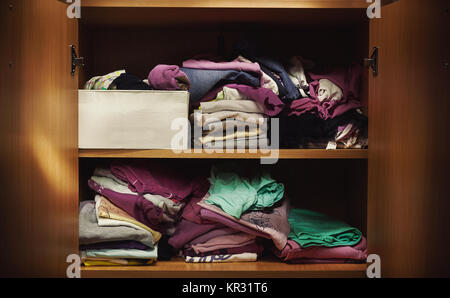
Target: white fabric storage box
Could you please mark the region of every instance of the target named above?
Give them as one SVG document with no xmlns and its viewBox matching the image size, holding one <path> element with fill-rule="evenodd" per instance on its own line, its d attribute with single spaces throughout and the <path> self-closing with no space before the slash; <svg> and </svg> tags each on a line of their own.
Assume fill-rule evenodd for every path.
<svg viewBox="0 0 450 298">
<path fill-rule="evenodd" d="M 108 90 L 79 90 L 79 148 L 84 149 L 174 149 L 171 145 L 172 139 L 176 134 L 179 138 L 180 133 L 184 133 L 187 141 L 189 130 L 172 129 L 173 120 L 181 118 L 188 122 L 189 93 L 185 91 L 158 91 L 154 90 L 148 91 Z M 176 149 L 186 149 L 188 143 L 184 144 Z"/>
</svg>

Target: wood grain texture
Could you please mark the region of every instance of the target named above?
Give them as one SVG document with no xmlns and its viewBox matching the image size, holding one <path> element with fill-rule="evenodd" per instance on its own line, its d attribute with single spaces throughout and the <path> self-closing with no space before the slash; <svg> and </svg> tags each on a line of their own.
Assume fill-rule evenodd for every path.
<svg viewBox="0 0 450 298">
<path fill-rule="evenodd" d="M 306 265 L 290 264 L 285 264 L 275 260 L 261 260 L 256 262 L 236 263 L 217 263 L 211 264 L 205 263 L 195 264 L 185 263 L 181 258 L 169 261 L 159 261 L 150 266 L 136 266 L 132 267 L 120 266 L 103 267 L 99 266 L 91 267 L 82 267 L 81 275 L 85 278 L 104 277 L 113 278 L 146 278 L 150 277 L 157 278 L 256 278 L 285 278 L 308 277 L 332 277 L 336 278 L 351 277 L 365 277 L 366 264 L 310 264 Z"/>
<path fill-rule="evenodd" d="M 243 153 L 225 153 L 225 149 L 223 153 L 208 153 L 204 152 L 198 153 L 192 150 L 188 152 L 175 153 L 171 150 L 146 150 L 144 149 L 134 150 L 99 149 L 79 149 L 79 157 L 84 158 L 161 158 L 208 159 L 257 159 L 267 157 L 276 157 L 275 152 L 274 155 L 259 152 L 255 153 L 247 151 Z M 280 149 L 278 152 L 278 158 L 281 159 L 367 159 L 368 155 L 368 150 L 362 149 L 341 149 L 335 150 L 313 149 Z"/>
<path fill-rule="evenodd" d="M 382 8 L 382 19 L 371 22 L 370 35 L 370 46 L 380 46 L 379 76 L 374 78 L 370 75 L 369 88 L 369 137 L 370 141 L 369 156 L 368 225 L 368 242 L 370 253 L 380 254 L 382 277 L 413 277 L 450 276 L 449 267 L 450 240 L 448 235 L 449 219 L 449 203 L 450 193 L 448 188 L 449 146 L 448 130 L 450 126 L 449 93 L 447 86 L 450 81 L 448 68 L 443 67 L 445 61 L 449 61 L 450 50 L 448 44 L 449 28 L 448 1 L 428 1 L 413 0 L 397 2 Z"/>
<path fill-rule="evenodd" d="M 0 203 L 0 223 L 2 236 L 0 262 L 0 276 L 16 277 L 33 276 L 65 276 L 66 258 L 68 254 L 77 252 L 77 201 L 78 196 L 77 139 L 77 78 L 70 76 L 70 58 L 69 44 L 77 44 L 77 22 L 66 17 L 66 4 L 51 0 L 40 1 L 13 0 L 1 2 L 2 33 L 6 31 L 5 35 L 1 34 L 0 97 L 1 164 L 2 196 Z M 12 8 L 7 7 L 11 2 Z"/>
<path fill-rule="evenodd" d="M 80 23 L 86 25 L 131 26 L 131 25 L 165 27 L 170 26 L 176 31 L 197 24 L 204 26 L 211 26 L 214 28 L 218 26 L 232 25 L 241 30 L 245 27 L 246 28 L 262 24 L 277 26 L 283 25 L 288 26 L 295 26 L 299 29 L 304 26 L 316 26 L 323 27 L 324 25 L 335 26 L 339 25 L 360 23 L 362 21 L 368 21 L 365 9 L 341 8 L 336 13 L 336 9 L 324 8 L 320 9 L 308 8 L 240 8 L 233 7 L 221 8 L 199 7 L 179 8 L 181 7 L 83 7 Z"/>
<path fill-rule="evenodd" d="M 368 6 L 365 1 L 357 0 L 275 0 L 216 0 L 212 1 L 208 0 L 175 0 L 171 1 L 155 0 L 135 0 L 131 1 L 127 0 L 82 0 L 82 7 L 182 7 L 186 8 L 193 7 L 201 7 L 224 8 L 230 7 L 251 8 L 367 8 Z"/>
</svg>

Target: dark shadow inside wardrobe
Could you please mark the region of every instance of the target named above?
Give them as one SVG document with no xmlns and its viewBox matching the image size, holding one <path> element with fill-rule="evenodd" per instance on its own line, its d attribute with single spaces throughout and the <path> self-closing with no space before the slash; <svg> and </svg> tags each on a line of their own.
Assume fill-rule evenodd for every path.
<svg viewBox="0 0 450 298">
<path fill-rule="evenodd" d="M 328 66 L 337 65 L 344 66 L 353 62 L 362 63 L 369 54 L 368 44 L 369 36 L 368 20 L 363 10 L 357 9 L 324 10 L 306 9 L 219 9 L 194 8 L 181 10 L 174 8 L 150 8 L 104 9 L 86 8 L 80 22 L 79 35 L 80 53 L 85 59 L 85 67 L 81 70 L 79 83 L 80 89 L 89 78 L 122 69 L 143 78 L 147 78 L 149 72 L 158 64 L 172 64 L 181 65 L 183 61 L 198 55 L 218 55 L 228 59 L 234 59 L 233 49 L 237 42 L 249 41 L 257 45 L 259 51 L 270 56 L 285 60 L 293 56 L 299 56 L 312 60 L 315 64 Z M 361 89 L 361 101 L 364 112 L 367 116 L 368 104 L 367 74 L 364 74 Z"/>
</svg>

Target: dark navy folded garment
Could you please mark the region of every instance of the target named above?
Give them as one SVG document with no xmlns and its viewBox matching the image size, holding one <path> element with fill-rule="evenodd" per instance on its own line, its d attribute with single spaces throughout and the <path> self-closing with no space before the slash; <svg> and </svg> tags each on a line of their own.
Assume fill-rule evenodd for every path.
<svg viewBox="0 0 450 298">
<path fill-rule="evenodd" d="M 189 92 L 190 94 L 190 102 L 193 103 L 197 102 L 212 89 L 217 86 L 229 84 L 241 84 L 256 87 L 260 87 L 260 78 L 258 74 L 234 70 L 208 70 L 188 68 L 181 67 L 180 70 L 185 73 L 189 80 L 190 84 Z"/>
</svg>

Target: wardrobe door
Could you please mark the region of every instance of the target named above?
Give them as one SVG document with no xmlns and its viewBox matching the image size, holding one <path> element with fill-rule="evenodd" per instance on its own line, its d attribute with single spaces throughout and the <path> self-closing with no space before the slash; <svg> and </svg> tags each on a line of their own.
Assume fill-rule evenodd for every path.
<svg viewBox="0 0 450 298">
<path fill-rule="evenodd" d="M 450 126 L 449 97 L 449 71 L 448 66 L 450 50 L 448 43 L 449 29 L 449 2 L 444 0 L 401 0 L 382 7 L 381 19 L 370 20 L 370 48 L 379 46 L 378 76 L 369 75 L 369 132 L 368 243 L 371 254 L 378 254 L 381 259 L 381 277 L 411 277 L 448 275 L 450 246 L 448 229 L 450 225 L 448 176 L 449 158 L 448 150 L 449 144 L 448 130 Z"/>
<path fill-rule="evenodd" d="M 77 253 L 78 152 L 77 145 L 77 76 L 71 76 L 70 45 L 78 45 L 78 20 L 68 18 L 66 12 L 67 4 L 54 0 L 10 0 L 1 1 L 0 20 L 1 67 L 0 72 L 0 118 L 1 144 L 0 149 L 1 175 L 0 224 L 1 233 L 0 276 L 16 277 L 29 276 L 65 276 L 67 255 Z"/>
</svg>

